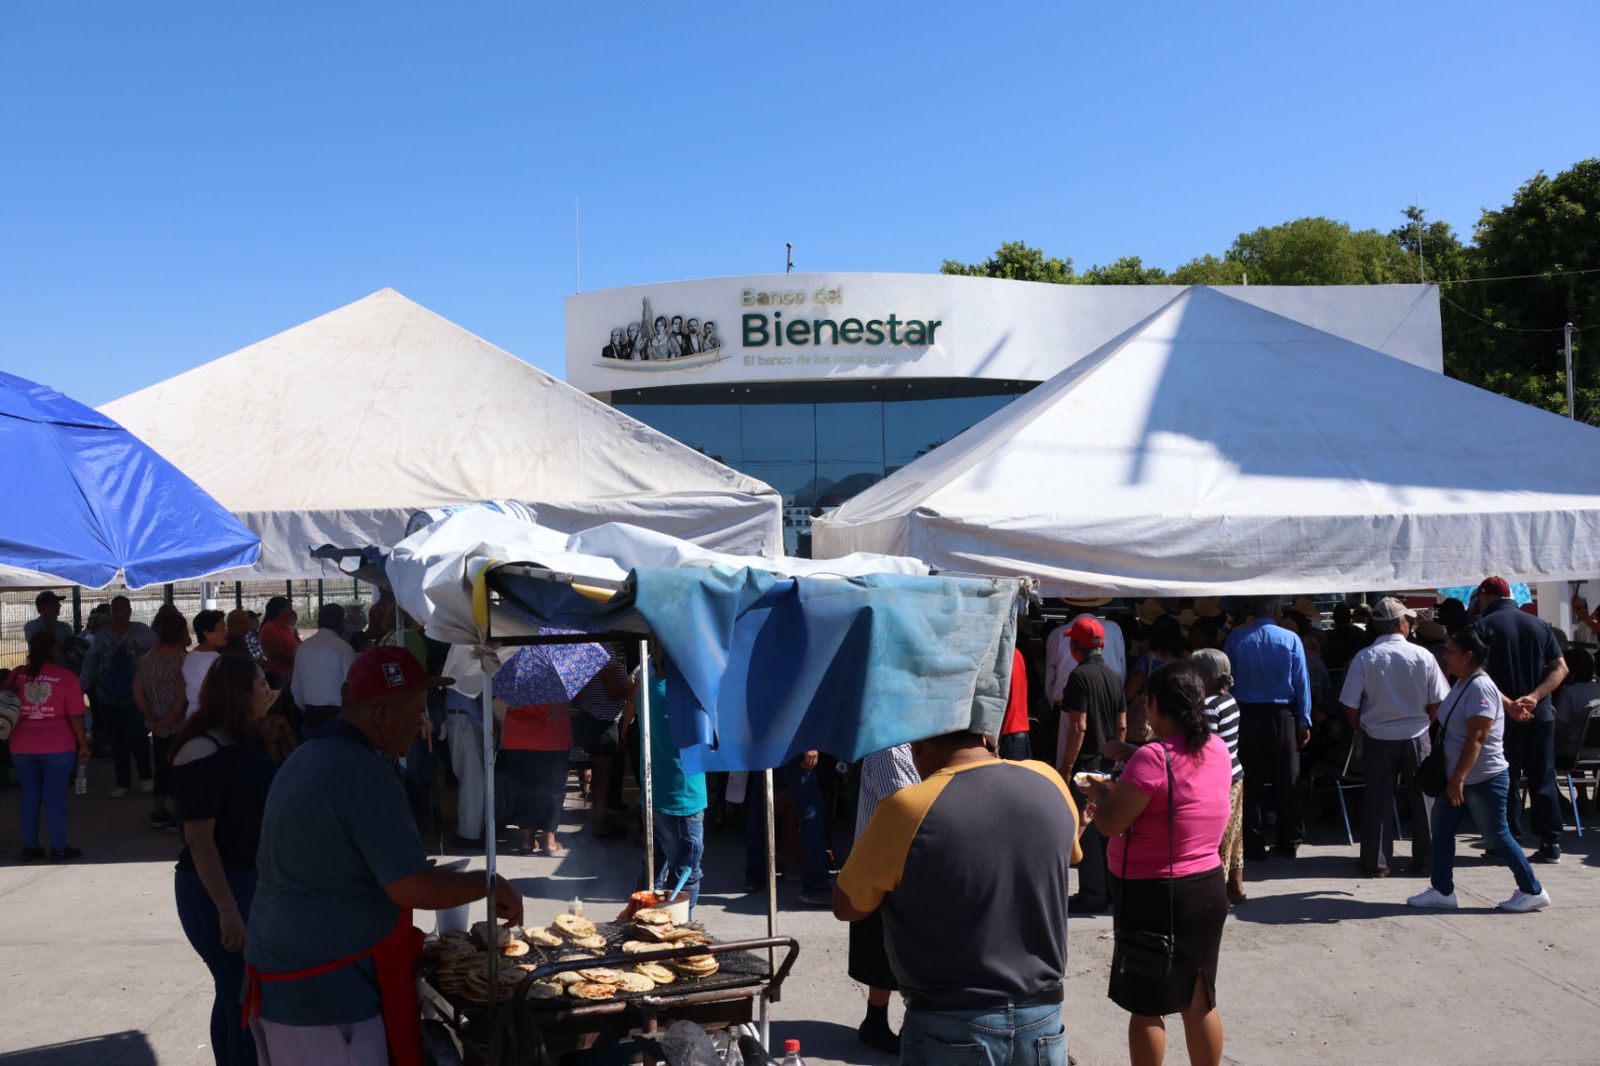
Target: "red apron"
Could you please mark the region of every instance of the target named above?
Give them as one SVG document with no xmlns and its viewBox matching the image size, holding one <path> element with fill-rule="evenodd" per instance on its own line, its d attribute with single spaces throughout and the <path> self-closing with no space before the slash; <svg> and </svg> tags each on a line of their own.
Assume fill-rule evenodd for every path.
<svg viewBox="0 0 1600 1066">
<path fill-rule="evenodd" d="M 243 1017 L 245 1028 L 260 1012 L 261 982 L 281 982 L 307 979 L 329 973 L 366 958 L 373 960 L 380 993 L 390 1066 L 421 1066 L 420 1010 L 415 987 L 415 975 L 425 934 L 412 926 L 412 911 L 403 910 L 394 928 L 373 947 L 353 955 L 299 971 L 284 973 L 262 973 L 247 964 Z"/>
</svg>

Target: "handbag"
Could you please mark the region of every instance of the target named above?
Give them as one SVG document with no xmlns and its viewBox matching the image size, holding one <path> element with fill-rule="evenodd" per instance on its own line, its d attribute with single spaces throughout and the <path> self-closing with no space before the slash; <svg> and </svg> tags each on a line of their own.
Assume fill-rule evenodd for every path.
<svg viewBox="0 0 1600 1066">
<path fill-rule="evenodd" d="M 1431 727 L 1435 732 L 1430 734 L 1430 752 L 1418 766 L 1415 777 L 1418 787 L 1427 797 L 1436 798 L 1445 793 L 1448 783 L 1449 775 L 1445 765 L 1444 747 L 1443 743 L 1449 720 L 1466 689 L 1464 684 L 1452 702 L 1448 714 L 1441 723 Z"/>
<path fill-rule="evenodd" d="M 1170 754 L 1163 743 L 1161 747 L 1168 785 L 1169 872 L 1168 877 L 1169 926 L 1166 934 L 1145 930 L 1125 930 L 1121 924 L 1122 898 L 1126 893 L 1128 854 L 1131 842 L 1131 825 L 1125 843 L 1122 867 L 1122 889 L 1118 894 L 1114 913 L 1112 970 L 1114 974 L 1135 978 L 1163 979 L 1171 972 L 1175 951 L 1175 905 L 1173 897 L 1174 866 L 1173 851 L 1174 813 L 1176 801 Z"/>
</svg>

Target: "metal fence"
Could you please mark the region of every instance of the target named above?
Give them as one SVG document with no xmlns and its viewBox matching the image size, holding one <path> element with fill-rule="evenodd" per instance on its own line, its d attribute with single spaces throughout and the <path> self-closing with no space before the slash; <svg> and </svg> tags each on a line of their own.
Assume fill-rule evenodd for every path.
<svg viewBox="0 0 1600 1066">
<path fill-rule="evenodd" d="M 373 587 L 348 578 L 287 582 L 209 582 L 215 608 L 226 611 L 239 607 L 261 613 L 270 597 L 287 595 L 292 599 L 302 629 L 314 629 L 318 607 L 327 602 L 370 607 Z M 193 582 L 168 586 L 155 586 L 133 591 L 114 586 L 99 590 L 77 590 L 66 586 L 54 589 L 63 599 L 61 618 L 82 631 L 94 607 L 122 594 L 130 598 L 134 620 L 150 623 L 161 605 L 169 599 L 190 619 L 203 608 L 202 583 Z M 12 668 L 25 658 L 26 644 L 22 629 L 37 614 L 34 603 L 39 590 L 0 590 L 0 668 Z"/>
</svg>

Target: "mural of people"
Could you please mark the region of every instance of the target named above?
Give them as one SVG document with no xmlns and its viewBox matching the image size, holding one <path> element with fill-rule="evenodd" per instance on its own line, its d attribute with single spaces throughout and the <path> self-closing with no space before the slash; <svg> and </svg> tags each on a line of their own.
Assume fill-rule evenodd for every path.
<svg viewBox="0 0 1600 1066">
<path fill-rule="evenodd" d="M 603 346 L 601 354 L 606 359 L 645 361 L 663 361 L 717 351 L 724 346 L 715 322 L 678 314 L 670 315 L 652 315 L 646 299 L 642 319 L 611 329 L 609 343 Z"/>
</svg>

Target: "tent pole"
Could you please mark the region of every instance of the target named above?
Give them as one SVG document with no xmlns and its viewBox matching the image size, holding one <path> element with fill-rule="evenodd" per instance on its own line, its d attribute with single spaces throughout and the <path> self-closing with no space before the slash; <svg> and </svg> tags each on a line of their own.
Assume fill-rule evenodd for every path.
<svg viewBox="0 0 1600 1066">
<path fill-rule="evenodd" d="M 765 808 L 766 866 L 768 896 L 767 936 L 771 938 L 777 936 L 777 888 L 774 789 L 773 769 L 765 769 L 762 775 L 762 785 Z M 766 1047 L 769 1043 L 768 999 L 763 995 L 760 1021 L 762 1046 Z M 769 976 L 775 972 L 775 949 L 768 948 Z"/>
<path fill-rule="evenodd" d="M 650 672 L 649 644 L 648 640 L 640 640 L 640 687 L 638 720 L 640 733 L 640 761 L 643 771 L 641 806 L 643 811 L 645 843 L 645 867 L 647 887 L 653 892 L 655 888 L 653 817 L 653 785 L 651 741 Z"/>
<path fill-rule="evenodd" d="M 242 581 L 234 581 L 234 596 L 236 609 L 242 609 Z"/>
<path fill-rule="evenodd" d="M 492 927 L 496 924 L 494 893 L 497 862 L 496 843 L 498 824 L 495 813 L 494 770 L 494 716 L 491 678 L 485 671 L 481 705 L 483 720 L 483 739 L 482 754 L 484 770 L 484 832 L 486 864 L 486 919 Z M 491 1009 L 496 997 L 498 951 L 489 951 L 489 997 Z"/>
</svg>

